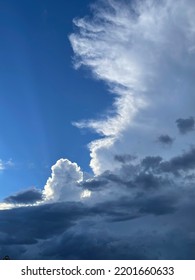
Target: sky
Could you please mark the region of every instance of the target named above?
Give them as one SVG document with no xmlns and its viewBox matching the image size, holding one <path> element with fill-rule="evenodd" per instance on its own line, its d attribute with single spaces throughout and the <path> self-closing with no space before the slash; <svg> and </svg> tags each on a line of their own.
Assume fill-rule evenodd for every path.
<svg viewBox="0 0 195 280">
<path fill-rule="evenodd" d="M 71 5 L 64 1 L 59 0 L 57 4 L 51 1 L 0 1 L 0 31 L 1 35 L 0 52 L 0 102 L 1 106 L 0 115 L 1 120 L 0 157 L 5 170 L 0 175 L 1 185 L 5 185 L 1 189 L 0 198 L 7 196 L 11 192 L 34 186 L 42 188 L 50 174 L 50 168 L 60 157 L 66 157 L 73 161 L 77 161 L 82 168 L 89 172 L 89 164 L 90 158 L 87 149 L 87 145 L 95 136 L 91 134 L 82 133 L 72 125 L 72 122 L 87 117 L 96 117 L 102 110 L 110 105 L 112 100 L 105 92 L 106 86 L 88 78 L 91 74 L 86 71 L 82 75 L 73 69 L 73 53 L 68 37 L 73 30 L 73 17 L 84 15 L 88 8 L 89 1 L 72 1 Z M 12 165 L 5 163 L 11 161 Z"/>
<path fill-rule="evenodd" d="M 195 65 L 195 3 L 191 0 L 165 0 L 161 1 L 147 0 L 135 0 L 57 1 L 9 1 L 0 1 L 0 107 L 1 128 L 0 143 L 0 256 L 9 255 L 13 259 L 195 259 L 194 197 L 195 173 L 195 106 L 194 81 Z"/>
</svg>

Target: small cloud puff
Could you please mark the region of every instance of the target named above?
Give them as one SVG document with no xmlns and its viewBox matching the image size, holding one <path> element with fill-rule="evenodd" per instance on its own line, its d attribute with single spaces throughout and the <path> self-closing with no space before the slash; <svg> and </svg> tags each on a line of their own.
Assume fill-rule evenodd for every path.
<svg viewBox="0 0 195 280">
<path fill-rule="evenodd" d="M 180 118 L 176 120 L 177 126 L 179 130 L 179 131 L 181 134 L 185 134 L 189 132 L 194 131 L 195 127 L 195 121 L 193 117 L 191 117 L 184 119 Z"/>
<path fill-rule="evenodd" d="M 0 171 L 2 171 L 6 169 L 14 166 L 14 162 L 11 160 L 13 159 L 11 159 L 7 161 L 3 161 L 1 158 L 0 160 Z"/>
<path fill-rule="evenodd" d="M 158 142 L 164 145 L 171 145 L 173 143 L 174 139 L 168 135 L 166 134 L 162 134 L 164 135 L 160 135 L 157 140 Z"/>
</svg>

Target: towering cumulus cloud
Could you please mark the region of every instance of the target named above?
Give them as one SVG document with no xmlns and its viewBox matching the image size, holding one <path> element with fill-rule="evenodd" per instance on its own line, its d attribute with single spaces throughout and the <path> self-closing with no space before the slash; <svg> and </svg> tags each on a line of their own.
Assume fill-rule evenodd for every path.
<svg viewBox="0 0 195 280">
<path fill-rule="evenodd" d="M 56 164 L 52 166 L 52 173 L 50 178 L 48 179 L 43 192 L 46 201 L 53 201 L 51 202 L 60 201 L 70 201 L 79 200 L 80 198 L 80 192 L 81 192 L 78 187 L 76 187 L 77 183 L 83 180 L 83 174 L 79 166 L 75 163 L 73 163 L 66 159 L 61 159 L 56 162 Z"/>
<path fill-rule="evenodd" d="M 71 35 L 70 39 L 75 55 L 75 66 L 79 67 L 83 65 L 89 67 L 96 78 L 105 81 L 113 95 L 113 104 L 114 116 L 108 114 L 104 120 L 84 120 L 75 124 L 81 128 L 90 127 L 103 136 L 89 145 L 92 159 L 90 164 L 95 174 L 99 174 L 103 171 L 115 168 L 116 164 L 112 164 L 112 158 L 116 151 L 135 153 L 142 156 L 149 154 L 165 154 L 162 145 L 154 144 L 156 138 L 163 134 L 177 135 L 175 120 L 182 118 L 188 118 L 195 113 L 193 105 L 195 100 L 193 75 L 188 74 L 195 70 L 195 20 L 194 16 L 195 8 L 193 1 L 189 0 L 183 0 L 173 1 L 169 0 L 159 1 L 150 0 L 140 1 L 123 1 L 111 0 L 107 1 L 100 1 L 92 6 L 92 16 L 79 19 L 75 19 L 74 23 L 78 31 Z M 178 152 L 184 148 L 187 143 L 186 139 L 181 139 L 179 145 L 176 144 L 172 151 L 166 153 L 167 157 L 171 156 L 173 151 Z"/>
</svg>

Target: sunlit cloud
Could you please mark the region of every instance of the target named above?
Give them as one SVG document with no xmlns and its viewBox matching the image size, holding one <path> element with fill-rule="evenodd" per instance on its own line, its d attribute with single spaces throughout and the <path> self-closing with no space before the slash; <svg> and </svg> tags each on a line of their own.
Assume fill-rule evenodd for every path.
<svg viewBox="0 0 195 280">
<path fill-rule="evenodd" d="M 182 117 L 187 117 L 194 112 L 193 106 L 189 107 L 191 102 L 195 102 L 194 91 L 194 79 L 185 73 L 194 69 L 194 62 L 195 58 L 192 49 L 195 44 L 195 21 L 192 15 L 195 9 L 190 0 L 186 1 L 180 0 L 175 3 L 168 0 L 160 2 L 152 1 L 119 1 L 111 0 L 104 2 L 99 0 L 92 8 L 91 16 L 74 20 L 77 31 L 69 36 L 74 51 L 76 68 L 86 66 L 91 70 L 95 78 L 103 80 L 108 86 L 109 91 L 113 92 L 113 101 L 112 114 L 107 113 L 105 118 L 98 120 L 86 120 L 73 123 L 80 128 L 92 128 L 103 137 L 89 144 L 91 159 L 90 166 L 96 175 L 111 168 L 109 163 L 116 150 L 123 153 L 128 153 L 134 151 L 142 156 L 152 149 L 153 153 L 164 153 L 159 146 L 153 143 L 159 134 L 173 134 L 174 138 L 177 132 L 174 126 L 175 120 Z M 186 141 L 181 139 L 179 144 L 174 146 L 175 152 L 181 152 L 181 146 L 186 146 Z M 137 139 L 145 138 L 145 144 L 141 143 L 142 149 L 137 148 Z M 182 104 L 189 104 L 188 110 Z M 112 168 L 117 168 L 115 163 Z"/>
<path fill-rule="evenodd" d="M 79 200 L 81 191 L 77 185 L 83 178 L 83 172 L 81 171 L 79 166 L 75 163 L 73 163 L 67 159 L 60 159 L 52 166 L 51 171 L 52 169 L 51 177 L 48 179 L 43 191 L 43 194 L 45 201 L 52 201 L 50 202 L 60 201 Z"/>
</svg>

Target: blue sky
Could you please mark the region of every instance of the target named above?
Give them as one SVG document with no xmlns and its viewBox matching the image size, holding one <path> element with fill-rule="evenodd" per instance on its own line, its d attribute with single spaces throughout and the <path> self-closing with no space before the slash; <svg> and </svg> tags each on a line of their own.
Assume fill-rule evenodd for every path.
<svg viewBox="0 0 195 280">
<path fill-rule="evenodd" d="M 95 116 L 110 104 L 112 98 L 105 93 L 106 87 L 101 83 L 90 79 L 91 74 L 85 70 L 82 74 L 74 70 L 72 60 L 73 52 L 68 37 L 73 29 L 72 19 L 77 16 L 81 16 L 87 13 L 90 1 L 72 1 L 70 5 L 67 1 L 58 1 L 56 5 L 55 1 L 1 1 L 1 14 L 0 18 L 1 32 L 0 57 L 1 64 L 0 69 L 0 113 L 1 123 L 0 158 L 5 162 L 12 159 L 14 165 L 0 173 L 1 186 L 6 186 L 1 189 L 0 195 L 1 199 L 11 192 L 32 186 L 43 187 L 50 173 L 50 167 L 61 157 L 69 158 L 73 161 L 77 161 L 86 171 L 90 171 L 89 164 L 90 159 L 86 144 L 95 137 L 89 133 L 82 133 L 72 125 L 72 121 Z"/>
<path fill-rule="evenodd" d="M 195 259 L 195 228 L 194 224 L 195 172 L 195 113 L 195 78 L 195 4 L 193 0 L 167 0 L 161 1 L 151 0 L 135 1 L 131 0 L 63 1 L 9 1 L 1 1 L 0 31 L 1 35 L 0 52 L 0 114 L 1 119 L 0 150 L 0 256 L 9 255 L 13 259 Z"/>
</svg>

